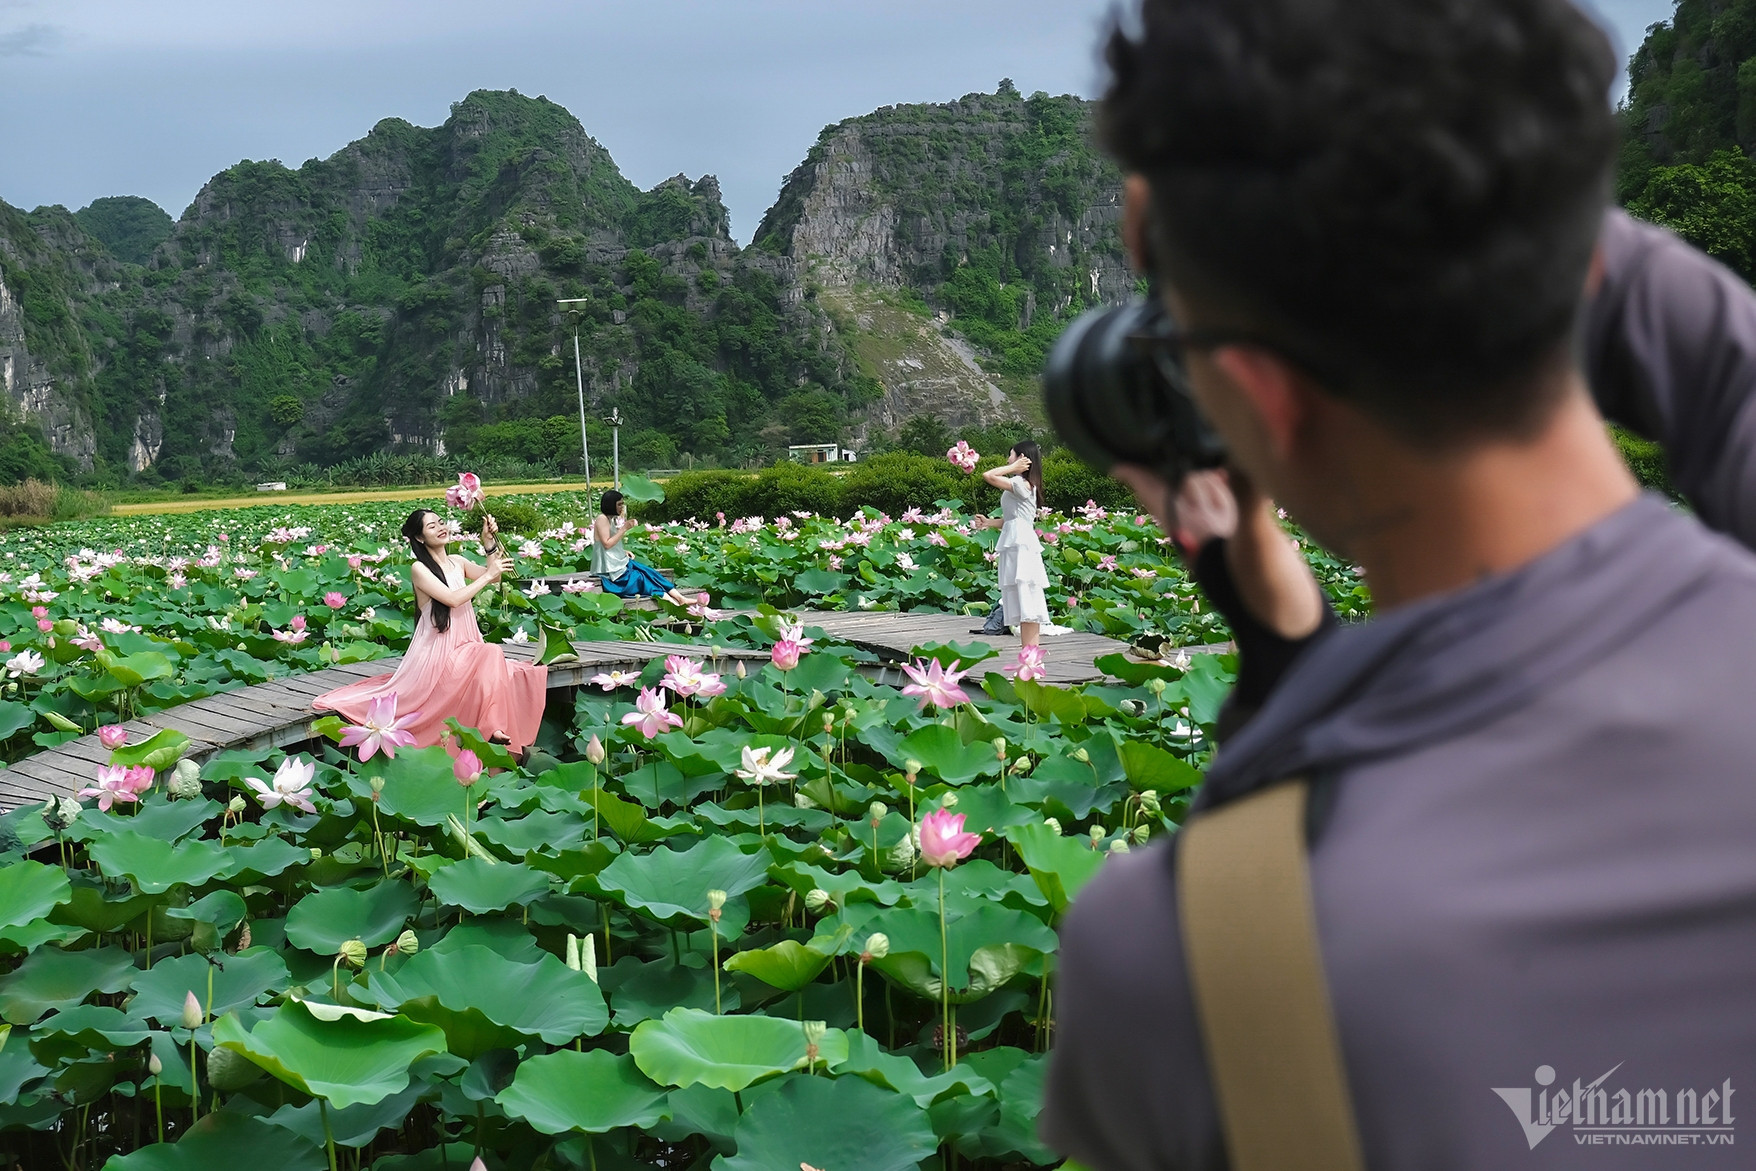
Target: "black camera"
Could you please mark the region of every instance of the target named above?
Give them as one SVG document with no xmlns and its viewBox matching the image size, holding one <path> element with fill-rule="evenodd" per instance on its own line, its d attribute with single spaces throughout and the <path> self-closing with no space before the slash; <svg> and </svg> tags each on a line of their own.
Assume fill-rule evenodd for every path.
<svg viewBox="0 0 1756 1171">
<path fill-rule="evenodd" d="M 1158 471 L 1174 489 L 1189 471 L 1222 465 L 1226 454 L 1220 438 L 1196 408 L 1178 352 L 1174 324 L 1156 291 L 1123 306 L 1089 311 L 1074 321 L 1058 339 L 1047 360 L 1041 385 L 1048 419 L 1065 444 L 1088 464 L 1103 472 L 1120 463 L 1136 464 Z"/>
</svg>

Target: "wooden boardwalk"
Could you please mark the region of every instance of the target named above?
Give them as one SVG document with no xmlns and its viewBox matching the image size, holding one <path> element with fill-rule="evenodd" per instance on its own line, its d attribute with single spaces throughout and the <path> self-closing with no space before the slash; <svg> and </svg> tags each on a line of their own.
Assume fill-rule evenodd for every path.
<svg viewBox="0 0 1756 1171">
<path fill-rule="evenodd" d="M 191 738 L 188 757 L 199 762 L 222 750 L 286 747 L 309 740 L 313 698 L 341 686 L 395 670 L 399 656 L 283 677 L 172 707 L 124 724 L 131 742 L 139 743 L 161 729 L 176 729 Z M 1018 645 L 1016 636 L 985 637 L 969 633 L 981 620 L 969 616 L 916 612 L 797 612 L 807 628 L 818 628 L 830 639 L 873 652 L 881 661 L 862 670 L 876 681 L 899 686 L 905 680 L 898 666 L 914 647 L 936 643 L 985 643 L 1000 652 L 1000 661 L 1011 661 Z M 92 733 L 0 769 L 0 811 L 71 793 L 92 783 L 98 766 L 107 764 L 110 754 Z M 705 645 L 656 642 L 584 641 L 573 644 L 579 662 L 551 665 L 547 682 L 551 689 L 577 686 L 599 672 L 643 669 L 650 660 L 679 652 L 709 658 L 714 650 Z M 1094 660 L 1127 649 L 1121 642 L 1081 631 L 1045 638 L 1048 682 L 1070 684 L 1102 678 Z M 734 659 L 766 663 L 767 651 L 722 650 L 718 657 L 728 668 Z M 509 659 L 528 662 L 535 656 L 535 645 L 504 644 Z"/>
</svg>

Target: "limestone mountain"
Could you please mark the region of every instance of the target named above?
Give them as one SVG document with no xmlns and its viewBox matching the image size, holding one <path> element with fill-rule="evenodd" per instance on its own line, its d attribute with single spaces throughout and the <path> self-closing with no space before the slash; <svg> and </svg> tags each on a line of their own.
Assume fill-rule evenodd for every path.
<svg viewBox="0 0 1756 1171">
<path fill-rule="evenodd" d="M 912 415 L 930 411 L 955 424 L 1029 416 L 1042 350 L 1073 311 L 1132 292 L 1117 238 L 1119 180 L 1087 145 L 1088 110 L 1077 98 L 1022 97 L 1006 82 L 999 92 L 941 105 L 891 107 L 829 128 L 784 187 L 749 248 L 735 246 L 715 179 L 678 176 L 642 192 L 566 109 L 516 92 L 473 92 L 435 129 L 388 118 L 329 158 L 289 168 L 276 161 L 241 163 L 212 178 L 166 236 L 142 200 L 101 200 L 76 215 L 54 207 L 26 213 L 0 203 L 0 361 L 9 436 L 43 444 L 90 481 L 268 478 L 382 451 L 578 464 L 574 337 L 589 401 L 593 446 L 609 439 L 597 418 L 619 409 L 625 462 L 635 466 L 763 460 L 788 443 L 855 438 L 862 446 Z"/>
</svg>

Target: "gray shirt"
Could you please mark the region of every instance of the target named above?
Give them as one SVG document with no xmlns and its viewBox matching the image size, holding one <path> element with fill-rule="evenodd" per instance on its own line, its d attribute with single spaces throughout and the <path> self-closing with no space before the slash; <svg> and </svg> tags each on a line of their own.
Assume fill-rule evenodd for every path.
<svg viewBox="0 0 1756 1171">
<path fill-rule="evenodd" d="M 1327 634 L 1296 661 L 1257 715 L 1226 743 L 1209 771 L 1197 805 L 1217 805 L 1294 774 L 1314 778 L 1310 861 L 1320 943 L 1369 1168 L 1447 1169 L 1749 1167 L 1756 1131 L 1756 951 L 1756 555 L 1649 494 L 1526 566 Z M 1107 862 L 1063 925 L 1057 1036 L 1041 1125 L 1046 1141 L 1099 1171 L 1220 1168 L 1227 1166 L 1187 981 L 1175 906 L 1174 841 Z M 1619 337 L 1620 354 L 1588 354 L 1592 374 L 1621 378 L 1605 407 L 1670 445 L 1673 476 L 1708 522 L 1756 540 L 1752 386 L 1756 384 L 1756 302 L 1747 288 L 1671 238 L 1616 215 L 1605 225 L 1610 277 L 1587 325 L 1588 345 Z M 1719 331 L 1702 331 L 1695 312 L 1718 313 Z"/>
</svg>

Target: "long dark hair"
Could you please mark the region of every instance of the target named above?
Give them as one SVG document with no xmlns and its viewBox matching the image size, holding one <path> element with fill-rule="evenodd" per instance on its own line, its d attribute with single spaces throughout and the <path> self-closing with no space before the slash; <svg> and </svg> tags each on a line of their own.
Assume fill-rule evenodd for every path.
<svg viewBox="0 0 1756 1171">
<path fill-rule="evenodd" d="M 401 529 L 402 535 L 408 540 L 415 560 L 426 567 L 443 583 L 449 586 L 448 575 L 441 568 L 425 544 L 423 539 L 424 517 L 435 514 L 429 509 L 415 509 L 405 521 Z M 449 629 L 451 608 L 435 597 L 431 599 L 430 616 L 435 630 L 442 633 Z"/>
<path fill-rule="evenodd" d="M 1023 440 L 1012 445 L 1011 451 L 1014 455 L 1029 458 L 1031 465 L 1025 476 L 1034 493 L 1034 502 L 1038 507 L 1042 506 L 1043 485 L 1042 456 L 1039 445 L 1035 441 Z"/>
</svg>

